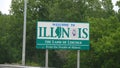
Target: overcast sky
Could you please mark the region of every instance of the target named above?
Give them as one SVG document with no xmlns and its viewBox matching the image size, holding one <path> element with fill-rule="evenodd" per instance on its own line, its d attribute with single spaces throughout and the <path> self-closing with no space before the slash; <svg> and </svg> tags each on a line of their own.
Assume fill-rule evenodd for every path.
<svg viewBox="0 0 120 68">
<path fill-rule="evenodd" d="M 0 11 L 4 14 L 9 14 L 10 7 L 11 3 L 11 0 L 0 0 Z M 113 4 L 115 5 L 116 1 L 119 1 L 117 0 L 112 0 Z M 114 10 L 116 10 L 117 12 L 118 8 L 117 6 L 114 6 Z"/>
<path fill-rule="evenodd" d="M 0 0 L 0 11 L 4 14 L 9 14 L 10 7 L 11 1 L 12 0 Z"/>
<path fill-rule="evenodd" d="M 118 7 L 116 5 L 115 7 L 116 1 L 119 1 L 117 0 L 112 0 L 114 6 L 114 10 L 118 11 Z"/>
</svg>

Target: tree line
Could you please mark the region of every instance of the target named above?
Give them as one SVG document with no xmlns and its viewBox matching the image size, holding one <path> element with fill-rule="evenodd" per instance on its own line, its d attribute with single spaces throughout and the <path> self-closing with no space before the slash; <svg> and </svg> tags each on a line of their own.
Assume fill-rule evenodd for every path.
<svg viewBox="0 0 120 68">
<path fill-rule="evenodd" d="M 37 66 L 41 66 L 42 68 L 45 64 L 45 50 L 37 49 L 36 48 L 36 22 L 39 21 L 50 21 L 69 22 L 89 22 L 90 26 L 90 50 L 85 51 L 81 51 L 80 60 L 81 68 L 110 68 L 114 67 L 115 68 L 119 68 L 120 66 L 120 58 L 119 60 L 120 53 L 119 55 L 120 49 L 120 22 L 120 1 L 117 1 L 116 5 L 117 7 L 118 5 L 119 9 L 118 11 L 113 10 L 113 5 L 112 0 L 28 0 L 27 7 L 27 23 L 26 42 L 26 65 Z M 0 54 L 1 52 L 0 59 L 0 63 L 10 63 L 21 64 L 22 54 L 22 47 L 23 27 L 23 22 L 24 4 L 24 0 L 12 0 L 10 14 L 8 15 L 2 14 L 0 11 Z M 64 68 L 75 68 L 77 63 L 76 61 L 77 54 L 76 56 L 76 51 L 72 50 L 67 51 L 65 50 L 50 50 L 49 53 L 49 66 L 51 67 Z"/>
</svg>

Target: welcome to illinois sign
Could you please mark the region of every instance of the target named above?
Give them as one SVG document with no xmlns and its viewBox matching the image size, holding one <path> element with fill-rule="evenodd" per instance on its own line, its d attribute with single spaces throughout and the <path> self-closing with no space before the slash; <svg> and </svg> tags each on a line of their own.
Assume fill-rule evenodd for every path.
<svg viewBox="0 0 120 68">
<path fill-rule="evenodd" d="M 77 50 L 88 50 L 90 49 L 89 42 L 90 44 L 89 39 L 89 23 L 82 23 L 66 22 L 44 22 L 38 21 L 37 24 L 37 33 L 36 44 L 36 48 L 45 49 L 62 49 Z"/>
</svg>

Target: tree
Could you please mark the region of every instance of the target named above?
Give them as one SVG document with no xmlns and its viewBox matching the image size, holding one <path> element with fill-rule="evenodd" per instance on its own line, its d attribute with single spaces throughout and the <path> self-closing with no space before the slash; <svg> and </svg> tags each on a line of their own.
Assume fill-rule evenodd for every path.
<svg viewBox="0 0 120 68">
<path fill-rule="evenodd" d="M 46 6 L 47 0 L 29 0 L 27 4 L 27 31 L 26 36 L 27 34 L 26 39 L 26 62 L 29 66 L 30 65 L 36 64 L 42 66 L 46 65 L 43 63 L 45 62 L 44 60 L 45 58 L 44 59 L 45 55 L 45 50 L 36 49 L 36 21 L 39 20 L 37 21 L 41 20 L 39 21 L 44 20 L 49 20 L 48 16 L 49 18 L 48 10 Z M 21 1 L 17 0 L 12 0 L 11 13 L 13 15 L 18 18 L 18 16 L 20 20 L 23 21 L 23 10 L 24 12 L 23 8 L 24 4 L 23 5 L 24 0 L 19 0 Z M 49 65 L 53 67 L 53 65 L 60 66 L 58 65 L 63 66 L 57 63 L 60 62 L 62 62 L 61 57 L 60 59 L 56 52 L 55 51 L 51 51 L 48 53 L 53 54 L 49 57 L 52 57 L 49 59 L 51 59 L 50 63 L 52 63 Z M 54 60 L 53 56 L 57 56 L 59 58 L 56 60 Z M 20 27 L 21 32 L 22 31 L 22 27 Z M 21 45 L 22 43 L 21 41 L 20 45 L 23 46 Z M 21 34 L 20 34 L 21 36 L 23 35 Z"/>
<path fill-rule="evenodd" d="M 2 13 L 0 10 L 0 15 L 1 17 Z"/>
<path fill-rule="evenodd" d="M 45 50 L 40 50 L 35 48 L 36 42 L 35 43 L 36 37 L 36 21 L 54 21 L 79 22 L 86 22 L 86 21 L 90 23 L 90 43 L 91 49 L 88 51 L 81 51 L 81 67 L 84 68 L 110 68 L 114 66 L 115 68 L 119 68 L 119 55 L 118 55 L 120 50 L 119 45 L 119 36 L 120 26 L 119 21 L 120 23 L 119 16 L 119 12 L 115 14 L 111 0 L 82 0 L 84 1 L 78 0 L 32 0 L 28 0 L 27 8 L 27 23 L 26 52 L 26 61 L 27 65 L 37 65 L 44 66 L 44 62 L 45 57 L 44 52 L 45 54 Z M 0 63 L 6 63 L 4 62 L 10 63 L 15 62 L 21 62 L 22 42 L 23 20 L 24 4 L 24 0 L 12 0 L 11 10 L 11 14 L 10 16 L 4 15 L 0 16 L 0 29 L 2 33 L 0 35 L 0 42 L 0 51 L 3 55 L 4 56 L 0 56 Z M 72 68 L 76 67 L 76 52 L 74 51 L 64 52 L 64 54 L 59 52 L 54 51 L 56 50 L 51 50 L 49 54 L 49 66 L 53 67 L 68 68 Z M 119 5 L 119 0 L 117 3 L 118 7 Z M 12 60 L 9 59 L 12 58 L 16 58 Z M 65 56 L 62 55 L 67 55 Z"/>
<path fill-rule="evenodd" d="M 117 15 L 118 19 L 120 16 L 120 1 L 117 1 L 116 6 L 118 6 L 119 7 Z M 120 22 L 120 19 L 119 20 Z"/>
<path fill-rule="evenodd" d="M 111 68 L 113 67 L 118 68 L 120 67 L 119 64 L 120 62 L 118 61 L 120 61 L 118 57 L 120 55 L 118 54 L 120 49 L 119 43 L 120 44 L 118 41 L 119 41 L 118 37 L 120 33 L 119 31 L 120 27 L 118 26 L 120 26 L 119 19 L 118 21 L 117 17 L 111 17 L 107 19 L 99 18 L 91 18 L 89 19 L 90 25 L 90 47 L 91 45 L 90 51 L 81 51 L 81 67 L 86 68 L 109 68 L 107 67 Z M 76 56 L 76 53 L 74 52 L 72 53 L 70 53 L 66 62 L 66 65 L 63 67 L 66 68 L 75 67 L 76 66 L 76 61 L 75 63 L 76 59 L 75 60 Z M 114 21 L 114 26 L 113 24 Z M 75 64 L 73 64 L 74 62 Z"/>
<path fill-rule="evenodd" d="M 20 22 L 18 25 L 17 19 L 13 16 L 7 15 L 4 15 L 0 16 L 0 25 L 1 23 L 0 27 L 1 31 L 0 38 L 1 36 L 0 42 L 1 40 L 0 45 L 0 52 L 2 55 L 0 57 L 1 60 L 0 63 L 8 63 L 17 62 L 20 58 L 19 54 L 21 53 L 19 53 L 20 47 L 21 47 L 19 43 L 21 41 L 17 41 L 22 37 L 18 34 L 22 33 L 19 31 L 19 26 L 20 27 L 21 27 Z M 15 58 L 13 59 L 10 58 Z M 16 29 L 17 27 L 18 29 Z"/>
<path fill-rule="evenodd" d="M 102 0 L 102 2 L 103 8 L 106 14 L 105 16 L 108 17 L 114 15 L 115 15 L 115 13 L 113 9 L 113 5 L 111 0 Z"/>
</svg>

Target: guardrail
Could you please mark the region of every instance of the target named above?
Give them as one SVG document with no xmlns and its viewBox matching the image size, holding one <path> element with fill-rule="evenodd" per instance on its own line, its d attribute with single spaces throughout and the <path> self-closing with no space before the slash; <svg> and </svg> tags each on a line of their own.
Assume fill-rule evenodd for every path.
<svg viewBox="0 0 120 68">
<path fill-rule="evenodd" d="M 4 64 L 0 64 L 0 68 L 47 68 L 45 67 L 39 67 L 27 66 L 15 65 Z M 49 68 L 55 68 L 53 67 L 46 67 Z"/>
</svg>

